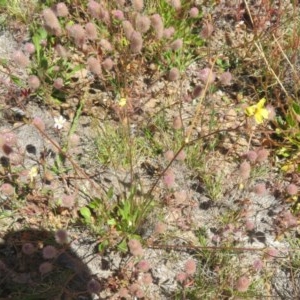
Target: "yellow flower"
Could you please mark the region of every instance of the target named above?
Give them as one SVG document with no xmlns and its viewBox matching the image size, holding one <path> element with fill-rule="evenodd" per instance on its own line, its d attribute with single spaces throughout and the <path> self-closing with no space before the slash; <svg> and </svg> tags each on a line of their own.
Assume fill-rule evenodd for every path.
<svg viewBox="0 0 300 300">
<path fill-rule="evenodd" d="M 33 182 L 34 176 L 35 178 L 38 174 L 38 168 L 36 167 L 32 167 L 30 171 L 29 170 L 30 182 Z"/>
<path fill-rule="evenodd" d="M 261 124 L 264 120 L 265 119 L 267 119 L 269 114 L 268 110 L 265 108 L 264 107 L 266 100 L 265 98 L 262 98 L 257 104 L 247 107 L 245 110 L 246 115 L 250 116 L 248 117 L 254 116 L 254 118 L 257 124 Z"/>
<path fill-rule="evenodd" d="M 119 101 L 119 106 L 124 107 L 125 106 L 127 102 L 126 98 L 121 98 Z"/>
</svg>

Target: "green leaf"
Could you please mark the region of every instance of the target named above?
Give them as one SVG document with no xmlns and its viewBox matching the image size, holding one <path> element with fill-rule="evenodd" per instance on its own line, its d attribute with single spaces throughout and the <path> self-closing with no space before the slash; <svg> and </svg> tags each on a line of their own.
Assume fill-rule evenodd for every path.
<svg viewBox="0 0 300 300">
<path fill-rule="evenodd" d="M 110 187 L 107 193 L 107 197 L 110 201 L 111 200 L 114 194 L 114 192 L 113 187 Z"/>
<path fill-rule="evenodd" d="M 118 249 L 119 250 L 124 253 L 126 253 L 128 251 L 127 244 L 125 239 L 123 239 L 121 243 L 119 243 L 117 247 Z"/>
<path fill-rule="evenodd" d="M 84 67 L 84 65 L 82 64 L 78 64 L 80 65 L 76 65 L 72 70 L 72 71 L 67 74 L 66 75 L 66 80 L 68 80 L 78 71 L 82 70 Z"/>
<path fill-rule="evenodd" d="M 94 198 L 94 199 L 93 201 L 89 203 L 88 207 L 92 209 L 93 210 L 97 209 L 101 207 L 101 204 L 102 202 L 100 198 Z"/>
<path fill-rule="evenodd" d="M 10 77 L 11 79 L 17 86 L 22 87 L 23 84 L 22 83 L 21 79 L 18 77 L 14 75 L 11 75 Z"/>
<path fill-rule="evenodd" d="M 286 121 L 287 123 L 290 127 L 294 127 L 296 126 L 296 122 L 292 115 L 290 114 L 289 113 L 286 117 Z"/>
<path fill-rule="evenodd" d="M 92 201 L 89 205 L 89 208 L 94 209 L 96 209 L 98 207 L 97 203 L 93 201 L 93 203 Z"/>
<path fill-rule="evenodd" d="M 280 155 L 284 157 L 289 157 L 290 155 L 290 153 L 288 149 L 284 147 L 283 147 L 277 151 L 277 155 Z"/>
<path fill-rule="evenodd" d="M 294 102 L 293 101 L 292 107 L 294 111 L 297 115 L 300 115 L 300 105 L 298 103 Z"/>
<path fill-rule="evenodd" d="M 107 222 L 108 225 L 115 226 L 117 223 L 115 219 L 109 219 Z"/>
<path fill-rule="evenodd" d="M 42 27 L 40 27 L 37 31 L 38 34 L 42 40 L 45 39 L 47 39 L 48 34 L 46 30 Z"/>
<path fill-rule="evenodd" d="M 104 240 L 103 242 L 98 245 L 98 250 L 99 252 L 103 252 L 109 245 L 109 241 L 108 240 Z"/>
<path fill-rule="evenodd" d="M 42 58 L 40 64 L 43 69 L 47 70 L 49 66 L 48 63 L 47 59 L 46 58 Z"/>
<path fill-rule="evenodd" d="M 87 207 L 83 207 L 80 209 L 80 213 L 84 218 L 86 222 L 90 222 L 91 218 L 91 212 L 89 208 Z"/>
</svg>

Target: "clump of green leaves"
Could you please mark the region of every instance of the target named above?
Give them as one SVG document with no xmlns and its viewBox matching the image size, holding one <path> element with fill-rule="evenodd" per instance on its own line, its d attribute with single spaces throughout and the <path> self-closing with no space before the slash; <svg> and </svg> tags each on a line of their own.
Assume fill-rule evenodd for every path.
<svg viewBox="0 0 300 300">
<path fill-rule="evenodd" d="M 81 208 L 80 213 L 84 223 L 88 225 L 92 230 L 98 234 L 101 234 L 101 238 L 98 249 L 102 251 L 108 247 L 117 247 L 120 251 L 127 252 L 127 246 L 126 244 L 129 239 L 135 238 L 139 239 L 139 232 L 153 205 L 152 199 L 149 197 L 139 195 L 137 188 L 133 186 L 127 195 L 119 196 L 115 196 L 113 188 L 110 188 L 104 198 L 94 198 L 88 205 Z"/>
</svg>

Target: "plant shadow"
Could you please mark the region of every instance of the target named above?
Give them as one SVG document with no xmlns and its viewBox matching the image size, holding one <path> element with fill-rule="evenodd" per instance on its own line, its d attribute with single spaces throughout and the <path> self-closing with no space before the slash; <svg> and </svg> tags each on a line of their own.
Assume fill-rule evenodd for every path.
<svg viewBox="0 0 300 300">
<path fill-rule="evenodd" d="M 87 300 L 92 299 L 92 295 L 88 290 L 88 284 L 92 278 L 91 272 L 78 256 L 72 251 L 68 243 L 62 244 L 55 233 L 50 231 L 31 229 L 9 232 L 4 236 L 0 236 L 3 240 L 0 244 L 0 299 L 29 300 L 43 300 L 74 299 Z M 44 257 L 53 257 L 47 259 Z"/>
</svg>

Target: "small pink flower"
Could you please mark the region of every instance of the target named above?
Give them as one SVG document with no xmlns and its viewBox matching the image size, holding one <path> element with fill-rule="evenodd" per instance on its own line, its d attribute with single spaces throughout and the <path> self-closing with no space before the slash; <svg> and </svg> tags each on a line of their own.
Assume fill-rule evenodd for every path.
<svg viewBox="0 0 300 300">
<path fill-rule="evenodd" d="M 253 269 L 257 272 L 261 271 L 263 267 L 263 262 L 259 259 L 258 259 L 254 261 L 252 267 L 253 265 Z"/>
<path fill-rule="evenodd" d="M 221 84 L 225 86 L 231 85 L 232 78 L 232 74 L 229 72 L 227 71 L 223 73 L 222 74 L 219 79 Z"/>
<path fill-rule="evenodd" d="M 24 46 L 25 53 L 26 52 L 29 54 L 33 54 L 35 52 L 35 48 L 34 44 L 30 43 L 26 43 Z"/>
<path fill-rule="evenodd" d="M 174 27 L 170 27 L 165 29 L 164 28 L 163 34 L 164 38 L 168 39 L 172 37 L 175 32 L 175 31 Z"/>
<path fill-rule="evenodd" d="M 32 75 L 28 77 L 28 86 L 33 90 L 34 90 L 38 89 L 40 85 L 40 81 L 38 77 L 34 75 Z"/>
<path fill-rule="evenodd" d="M 86 34 L 88 39 L 93 40 L 97 39 L 97 30 L 95 25 L 93 25 L 95 24 L 90 22 L 86 24 L 85 27 Z"/>
<path fill-rule="evenodd" d="M 246 155 L 247 159 L 252 163 L 254 163 L 256 160 L 258 156 L 256 152 L 252 150 L 250 150 Z"/>
<path fill-rule="evenodd" d="M 54 258 L 57 254 L 58 253 L 56 248 L 53 246 L 49 245 L 44 247 L 42 253 L 43 251 L 43 257 L 46 259 L 50 259 Z"/>
<path fill-rule="evenodd" d="M 52 264 L 48 262 L 46 262 L 42 263 L 39 267 L 39 272 L 43 275 L 48 273 L 52 271 L 53 270 L 53 266 Z"/>
<path fill-rule="evenodd" d="M 91 293 L 93 293 L 98 294 L 101 290 L 101 286 L 100 284 L 97 280 L 93 279 L 92 279 L 88 282 L 87 286 L 87 290 Z"/>
<path fill-rule="evenodd" d="M 2 133 L 1 134 L 2 137 L 5 144 L 11 147 L 15 146 L 17 143 L 17 138 L 16 134 L 7 130 L 8 131 L 6 131 Z"/>
<path fill-rule="evenodd" d="M 141 33 L 136 31 L 133 31 L 130 38 L 130 49 L 132 53 L 140 53 L 142 49 L 143 45 L 143 41 Z"/>
<path fill-rule="evenodd" d="M 119 20 L 124 20 L 124 15 L 123 11 L 119 10 L 113 10 L 112 13 L 113 17 Z"/>
<path fill-rule="evenodd" d="M 10 196 L 14 194 L 14 188 L 11 184 L 7 183 L 3 183 L 5 184 L 2 184 L 0 189 L 3 194 L 7 196 Z"/>
<path fill-rule="evenodd" d="M 45 125 L 43 120 L 41 119 L 43 118 L 38 117 L 34 117 L 33 121 L 32 119 L 32 124 L 40 130 L 43 131 L 45 130 Z"/>
<path fill-rule="evenodd" d="M 132 0 L 132 3 L 134 10 L 139 12 L 143 10 L 144 4 L 143 0 Z"/>
<path fill-rule="evenodd" d="M 169 150 L 165 152 L 164 155 L 165 159 L 168 159 L 166 160 L 171 161 L 172 160 L 174 156 L 174 152 L 171 150 Z"/>
<path fill-rule="evenodd" d="M 176 276 L 176 280 L 180 283 L 182 284 L 187 279 L 188 275 L 186 273 L 182 272 L 178 273 Z"/>
<path fill-rule="evenodd" d="M 148 261 L 144 260 L 142 260 L 136 265 L 138 266 L 136 266 L 139 271 L 144 272 L 148 272 L 151 267 Z"/>
<path fill-rule="evenodd" d="M 199 79 L 204 83 L 206 84 L 206 83 L 210 84 L 214 82 L 216 77 L 215 73 L 209 68 L 205 68 L 201 70 L 200 71 L 198 75 Z"/>
<path fill-rule="evenodd" d="M 254 188 L 254 192 L 258 195 L 261 196 L 265 194 L 266 194 L 267 190 L 266 189 L 266 185 L 263 183 L 259 183 L 261 184 L 256 184 Z"/>
<path fill-rule="evenodd" d="M 19 66 L 23 68 L 27 67 L 30 63 L 30 60 L 29 59 L 22 51 L 18 50 L 13 53 L 13 57 L 12 57 L 15 63 Z"/>
<path fill-rule="evenodd" d="M 87 9 L 88 7 L 88 12 L 90 13 L 92 17 L 97 18 L 98 18 L 101 13 L 102 9 L 102 6 L 97 2 L 93 0 L 90 0 L 88 3 Z"/>
<path fill-rule="evenodd" d="M 195 18 L 199 15 L 199 11 L 197 7 L 192 7 L 189 12 L 189 14 L 191 18 Z"/>
<path fill-rule="evenodd" d="M 94 57 L 89 57 L 87 61 L 87 65 L 88 65 L 90 71 L 96 75 L 101 75 L 102 71 L 100 63 L 98 59 Z"/>
<path fill-rule="evenodd" d="M 175 182 L 175 176 L 172 170 L 170 169 L 168 170 L 167 170 L 163 177 L 163 181 L 167 188 L 170 188 L 174 186 Z"/>
<path fill-rule="evenodd" d="M 140 297 L 140 296 L 142 297 L 143 296 L 142 292 L 143 293 L 139 284 L 135 283 L 134 283 L 132 284 L 131 284 L 128 288 L 131 295 L 134 296 Z"/>
<path fill-rule="evenodd" d="M 289 184 L 286 189 L 286 190 L 289 195 L 293 195 L 292 196 L 297 194 L 298 192 L 298 187 L 294 184 Z"/>
<path fill-rule="evenodd" d="M 66 49 L 62 45 L 58 44 L 55 46 L 55 50 L 57 54 L 57 55 L 63 58 L 66 58 L 68 55 L 68 53 Z"/>
<path fill-rule="evenodd" d="M 138 240 L 132 239 L 128 241 L 128 246 L 130 251 L 133 256 L 141 256 L 143 253 L 142 245 L 141 244 Z"/>
<path fill-rule="evenodd" d="M 159 39 L 161 39 L 163 37 L 164 33 L 164 26 L 163 21 L 160 15 L 159 14 L 155 14 L 153 15 L 152 15 L 150 19 L 151 19 L 151 24 L 156 34 L 156 38 Z"/>
<path fill-rule="evenodd" d="M 262 162 L 266 161 L 269 155 L 269 151 L 265 149 L 261 149 L 257 151 L 257 162 Z"/>
<path fill-rule="evenodd" d="M 237 280 L 236 285 L 236 289 L 240 292 L 246 292 L 248 289 L 251 283 L 250 279 L 248 279 L 250 278 L 246 276 L 242 276 Z"/>
<path fill-rule="evenodd" d="M 179 10 L 181 8 L 181 4 L 180 0 L 172 0 L 169 2 L 172 7 L 176 10 Z"/>
<path fill-rule="evenodd" d="M 109 71 L 113 68 L 114 64 L 114 63 L 111 58 L 107 58 L 102 62 L 102 66 L 105 70 Z"/>
<path fill-rule="evenodd" d="M 35 251 L 35 246 L 34 248 L 33 244 L 29 243 L 24 243 L 26 244 L 23 244 L 22 248 L 22 252 L 27 255 L 32 255 Z"/>
<path fill-rule="evenodd" d="M 142 33 L 146 33 L 150 28 L 151 23 L 150 18 L 144 15 L 137 14 L 135 22 L 136 28 L 136 30 Z"/>
<path fill-rule="evenodd" d="M 53 10 L 49 8 L 45 8 L 42 13 L 46 28 L 47 28 L 47 30 L 54 34 L 54 35 L 59 36 L 61 35 L 62 31 L 60 24 Z"/>
<path fill-rule="evenodd" d="M 61 206 L 67 208 L 72 208 L 74 206 L 75 202 L 75 197 L 74 195 L 70 195 L 64 194 L 62 197 L 61 202 Z"/>
<path fill-rule="evenodd" d="M 182 149 L 178 154 L 176 158 L 176 160 L 180 161 L 184 161 L 186 157 L 186 154 L 184 150 Z"/>
<path fill-rule="evenodd" d="M 175 51 L 181 49 L 183 45 L 183 40 L 181 39 L 177 39 L 170 44 L 170 49 L 174 50 Z"/>
<path fill-rule="evenodd" d="M 122 26 L 124 31 L 124 33 L 127 39 L 129 40 L 131 36 L 134 31 L 134 29 L 132 25 L 129 21 L 126 20 L 122 22 Z"/>
<path fill-rule="evenodd" d="M 101 39 L 99 43 L 100 46 L 106 51 L 110 52 L 114 49 L 113 48 L 111 44 L 108 40 L 104 39 Z"/>
<path fill-rule="evenodd" d="M 201 86 L 199 85 L 195 87 L 192 93 L 192 95 L 193 99 L 197 98 L 201 96 L 203 90 Z"/>
<path fill-rule="evenodd" d="M 214 30 L 214 26 L 210 23 L 206 22 L 203 26 L 203 27 L 200 34 L 202 38 L 206 39 L 210 37 L 212 34 Z"/>
<path fill-rule="evenodd" d="M 74 40 L 75 43 L 77 47 L 82 47 L 85 42 L 86 37 L 86 33 L 83 27 L 79 24 L 75 24 L 73 25 L 72 25 L 67 29 L 70 35 Z"/>
<path fill-rule="evenodd" d="M 173 67 L 169 72 L 168 77 L 169 81 L 177 81 L 180 77 L 180 71 L 175 67 Z"/>
<path fill-rule="evenodd" d="M 278 256 L 278 250 L 274 248 L 268 248 L 265 253 L 266 255 L 266 259 L 271 260 L 272 260 Z"/>
<path fill-rule="evenodd" d="M 63 88 L 64 84 L 64 82 L 62 78 L 58 78 L 54 80 L 53 84 L 54 88 L 56 88 L 57 90 L 61 90 L 59 89 Z"/>
<path fill-rule="evenodd" d="M 144 274 L 143 275 L 142 280 L 143 284 L 148 285 L 152 283 L 153 281 L 153 279 L 150 273 L 146 273 Z"/>
<path fill-rule="evenodd" d="M 251 167 L 249 163 L 245 161 L 240 165 L 239 171 L 240 175 L 242 178 L 243 179 L 248 179 L 250 177 Z"/>
<path fill-rule="evenodd" d="M 57 4 L 56 7 L 56 15 L 60 17 L 66 17 L 69 13 L 67 6 L 66 7 L 65 3 L 61 2 Z"/>
<path fill-rule="evenodd" d="M 62 229 L 58 230 L 57 230 L 55 234 L 55 238 L 56 242 L 60 244 L 64 244 L 68 243 L 68 235 L 67 231 L 66 231 Z"/>
<path fill-rule="evenodd" d="M 186 273 L 186 274 L 191 275 L 193 275 L 196 271 L 196 264 L 195 260 L 191 259 L 189 259 L 185 264 L 184 268 Z"/>
</svg>

